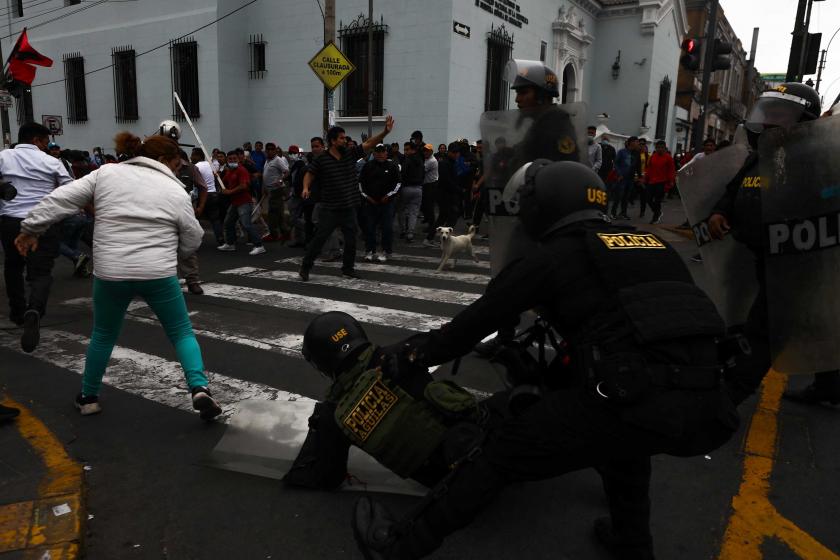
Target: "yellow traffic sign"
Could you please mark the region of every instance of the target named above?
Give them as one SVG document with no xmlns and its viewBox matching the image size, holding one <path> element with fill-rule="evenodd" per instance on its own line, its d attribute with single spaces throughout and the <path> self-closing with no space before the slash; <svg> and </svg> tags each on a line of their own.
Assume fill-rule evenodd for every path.
<svg viewBox="0 0 840 560">
<path fill-rule="evenodd" d="M 308 63 L 310 67 L 329 90 L 333 90 L 348 76 L 356 69 L 355 65 L 347 58 L 333 42 L 329 42 Z"/>
</svg>

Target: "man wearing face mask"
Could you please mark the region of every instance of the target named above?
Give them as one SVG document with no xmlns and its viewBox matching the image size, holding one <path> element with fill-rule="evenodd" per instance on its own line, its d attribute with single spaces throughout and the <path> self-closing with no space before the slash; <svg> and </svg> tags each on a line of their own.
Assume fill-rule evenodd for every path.
<svg viewBox="0 0 840 560">
<path fill-rule="evenodd" d="M 261 239 L 251 221 L 253 206 L 253 200 L 250 190 L 250 174 L 239 164 L 239 155 L 235 149 L 227 153 L 227 164 L 222 176 L 225 187 L 222 193 L 230 198 L 230 204 L 224 222 L 224 231 L 225 243 L 216 248 L 221 251 L 231 252 L 236 251 L 236 227 L 237 220 L 253 245 L 253 249 L 249 253 L 252 257 L 267 252 L 262 244 Z"/>
<path fill-rule="evenodd" d="M 600 144 L 595 142 L 595 138 L 597 131 L 596 126 L 589 126 L 587 130 L 588 144 L 588 148 L 587 148 L 590 166 L 595 173 L 599 173 L 602 165 L 602 149 Z"/>
<path fill-rule="evenodd" d="M 762 220 L 762 178 L 758 148 L 759 136 L 768 128 L 789 127 L 799 122 L 814 120 L 820 117 L 820 96 L 811 88 L 801 83 L 787 83 L 763 93 L 752 110 L 745 125 L 752 150 L 740 170 L 727 186 L 725 195 L 717 202 L 708 221 L 711 238 L 718 240 L 731 233 L 735 240 L 746 246 L 755 256 L 759 290 L 742 331 L 749 342 L 752 351 L 739 359 L 728 382 L 733 401 L 737 404 L 749 397 L 761 383 L 771 364 L 768 325 L 767 285 L 764 272 L 765 266 L 766 242 Z M 840 404 L 840 376 L 836 370 L 816 374 L 814 383 L 801 391 L 785 392 L 785 398 L 808 404 L 828 403 Z"/>
</svg>

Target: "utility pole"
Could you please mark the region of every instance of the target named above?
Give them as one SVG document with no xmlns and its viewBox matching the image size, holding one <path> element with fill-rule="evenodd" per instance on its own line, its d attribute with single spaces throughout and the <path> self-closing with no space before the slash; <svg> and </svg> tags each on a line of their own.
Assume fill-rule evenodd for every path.
<svg viewBox="0 0 840 560">
<path fill-rule="evenodd" d="M 820 88 L 822 72 L 825 66 L 825 61 L 827 53 L 827 49 L 822 49 L 821 54 L 820 61 L 818 67 L 817 79 L 815 89 L 818 93 Z"/>
<path fill-rule="evenodd" d="M 369 0 L 368 3 L 369 16 L 368 21 L 368 43 L 367 66 L 367 77 L 366 77 L 368 97 L 368 138 L 372 137 L 373 99 L 373 12 L 373 0 Z"/>
<path fill-rule="evenodd" d="M 791 51 L 789 57 L 789 63 L 785 80 L 788 82 L 800 81 L 797 79 L 801 68 L 805 50 L 807 27 L 805 22 L 807 13 L 809 12 L 810 0 L 798 0 L 798 6 L 794 28 L 792 35 Z"/>
<path fill-rule="evenodd" d="M 336 28 L 335 27 L 335 0 L 325 0 L 324 11 L 324 45 L 335 41 Z M 329 112 L 333 102 L 333 92 L 324 86 L 323 111 L 323 129 L 325 133 L 330 127 Z"/>
<path fill-rule="evenodd" d="M 719 0 L 710 0 L 711 5 L 706 27 L 705 42 L 706 51 L 704 55 L 703 64 L 703 75 L 701 95 L 701 105 L 702 111 L 694 127 L 692 146 L 695 149 L 702 145 L 706 127 L 712 69 L 715 55 L 715 45 L 716 27 L 719 8 Z"/>
</svg>

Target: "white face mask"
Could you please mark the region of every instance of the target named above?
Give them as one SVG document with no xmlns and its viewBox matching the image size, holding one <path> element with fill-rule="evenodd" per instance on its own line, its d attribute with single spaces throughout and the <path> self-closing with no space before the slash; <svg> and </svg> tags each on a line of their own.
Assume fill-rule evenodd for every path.
<svg viewBox="0 0 840 560">
<path fill-rule="evenodd" d="M 227 165 L 229 169 L 234 169 L 238 168 L 239 163 L 228 163 Z"/>
</svg>

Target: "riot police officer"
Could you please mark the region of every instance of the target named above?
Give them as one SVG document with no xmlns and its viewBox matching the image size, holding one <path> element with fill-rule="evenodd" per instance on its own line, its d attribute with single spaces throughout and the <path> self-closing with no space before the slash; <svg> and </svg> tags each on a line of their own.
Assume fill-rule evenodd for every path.
<svg viewBox="0 0 840 560">
<path fill-rule="evenodd" d="M 361 325 L 351 316 L 342 312 L 327 312 L 315 318 L 306 329 L 302 349 L 303 357 L 332 382 L 325 401 L 317 403 L 309 422 L 310 430 L 294 464 L 284 479 L 287 484 L 318 489 L 335 489 L 345 480 L 349 447 L 354 444 L 400 476 L 412 479 L 431 487 L 445 476 L 451 464 L 455 462 L 481 438 L 482 429 L 490 415 L 485 407 L 480 408 L 472 395 L 450 381 L 433 380 L 426 368 L 382 351 L 369 341 Z"/>
<path fill-rule="evenodd" d="M 489 283 L 486 293 L 442 328 L 408 339 L 426 365 L 438 364 L 465 354 L 478 340 L 521 312 L 535 308 L 568 343 L 572 371 L 564 387 L 547 393 L 523 413 L 496 426 L 477 450 L 461 461 L 446 484 L 433 490 L 408 518 L 397 523 L 381 505 L 365 497 L 357 503 L 353 525 L 357 542 L 367 558 L 420 558 L 440 546 L 443 537 L 469 523 L 503 486 L 515 481 L 544 479 L 587 467 L 600 467 L 609 500 L 612 522 L 596 522 L 597 535 L 622 559 L 652 559 L 653 555 L 649 523 L 650 455 L 661 453 L 684 456 L 706 453 L 727 441 L 738 425 L 736 410 L 721 386 L 715 339 L 725 327 L 712 302 L 695 284 L 677 252 L 656 235 L 614 226 L 605 221 L 606 193 L 598 175 L 583 163 L 537 160 L 511 180 L 519 181 L 519 219 L 525 233 L 536 243 L 530 252 L 517 258 Z"/>
<path fill-rule="evenodd" d="M 760 156 L 757 149 L 760 136 L 765 130 L 774 127 L 789 127 L 798 122 L 814 120 L 820 117 L 820 96 L 813 88 L 800 83 L 786 83 L 762 94 L 751 111 L 745 125 L 752 150 L 740 170 L 727 186 L 725 195 L 718 201 L 709 220 L 709 230 L 713 238 L 720 240 L 731 233 L 735 239 L 746 246 L 756 256 L 756 267 L 759 290 L 743 329 L 751 350 L 739 358 L 728 382 L 734 402 L 740 403 L 752 394 L 760 384 L 771 365 L 770 350 L 768 340 L 768 317 L 764 259 L 766 247 L 762 224 Z M 816 374 L 814 383 L 800 391 L 786 391 L 785 398 L 813 405 L 822 402 L 840 403 L 840 372 L 830 371 Z"/>
</svg>

